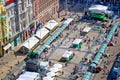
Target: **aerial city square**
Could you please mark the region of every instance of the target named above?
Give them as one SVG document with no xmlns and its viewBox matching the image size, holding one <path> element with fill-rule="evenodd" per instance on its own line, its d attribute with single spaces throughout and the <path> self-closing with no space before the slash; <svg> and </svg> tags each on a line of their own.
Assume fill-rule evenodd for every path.
<svg viewBox="0 0 120 80">
<path fill-rule="evenodd" d="M 120 80 L 120 33 L 120 0 L 0 0 L 0 80 Z"/>
</svg>

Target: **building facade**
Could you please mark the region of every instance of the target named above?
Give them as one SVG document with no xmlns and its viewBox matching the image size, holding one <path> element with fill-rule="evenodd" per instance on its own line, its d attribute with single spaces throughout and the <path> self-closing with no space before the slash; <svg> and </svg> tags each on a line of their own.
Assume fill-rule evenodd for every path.
<svg viewBox="0 0 120 80">
<path fill-rule="evenodd" d="M 10 49 L 14 49 L 14 47 L 20 45 L 20 43 L 21 43 L 31 36 L 31 29 L 30 31 L 31 26 L 33 26 L 31 22 L 32 22 L 33 18 L 33 5 L 32 7 L 33 3 L 32 5 L 33 0 L 2 0 L 2 4 L 4 5 L 6 10 L 6 14 L 8 18 L 7 20 L 8 25 L 7 29 L 9 30 L 8 36 L 9 36 L 8 40 L 6 41 L 7 43 L 4 44 L 7 45 L 5 44 L 9 43 L 9 45 Z M 2 52 L 2 57 L 5 53 Z M 8 49 L 6 49 L 6 54 L 8 51 Z M 1 46 L 1 48 L 4 48 L 4 46 Z M 3 44 L 2 41 L 1 44 Z"/>
<path fill-rule="evenodd" d="M 7 24 L 7 20 L 6 9 L 2 2 L 0 2 L 0 56 L 2 56 L 6 53 L 7 53 L 9 48 L 10 48 L 11 45 L 9 44 L 7 44 L 9 40 L 9 29 Z"/>
<path fill-rule="evenodd" d="M 59 6 L 59 1 L 57 0 L 34 0 L 33 3 L 34 17 L 34 18 L 36 21 L 34 26 L 36 27 L 39 23 L 43 24 L 47 21 L 50 20 L 51 17 L 58 12 Z"/>
<path fill-rule="evenodd" d="M 32 0 L 18 0 L 17 6 L 18 8 L 18 18 L 19 16 L 18 20 L 18 24 L 20 32 L 21 43 L 22 42 L 24 41 L 31 36 L 31 30 L 30 30 L 32 26 L 31 21 L 32 23 L 33 17 L 33 11 Z"/>
</svg>

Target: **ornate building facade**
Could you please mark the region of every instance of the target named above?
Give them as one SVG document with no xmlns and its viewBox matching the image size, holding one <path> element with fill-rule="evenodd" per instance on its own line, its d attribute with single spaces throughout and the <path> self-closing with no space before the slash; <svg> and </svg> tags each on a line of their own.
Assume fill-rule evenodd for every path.
<svg viewBox="0 0 120 80">
<path fill-rule="evenodd" d="M 56 14 L 59 8 L 59 1 L 57 0 L 34 0 L 33 3 L 34 19 L 36 20 L 35 25 L 36 27 L 39 23 L 43 24 L 47 21 L 49 20 L 52 15 Z"/>
</svg>

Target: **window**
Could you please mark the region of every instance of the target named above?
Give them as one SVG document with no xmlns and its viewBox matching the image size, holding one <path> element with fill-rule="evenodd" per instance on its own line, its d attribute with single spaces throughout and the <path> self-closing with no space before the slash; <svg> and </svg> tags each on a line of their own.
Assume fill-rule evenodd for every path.
<svg viewBox="0 0 120 80">
<path fill-rule="evenodd" d="M 24 2 L 20 5 L 22 5 L 22 10 L 24 10 Z"/>
</svg>

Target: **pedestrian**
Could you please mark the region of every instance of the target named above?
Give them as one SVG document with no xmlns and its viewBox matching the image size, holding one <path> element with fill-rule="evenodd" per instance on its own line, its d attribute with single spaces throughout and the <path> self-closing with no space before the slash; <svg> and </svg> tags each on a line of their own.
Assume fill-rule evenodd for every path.
<svg viewBox="0 0 120 80">
<path fill-rule="evenodd" d="M 50 60 L 49 62 L 49 66 L 52 66 L 52 62 Z"/>
<path fill-rule="evenodd" d="M 115 44 L 117 44 L 117 40 L 115 40 Z"/>
<path fill-rule="evenodd" d="M 65 62 L 65 67 L 69 66 L 68 65 L 68 62 Z"/>
</svg>

